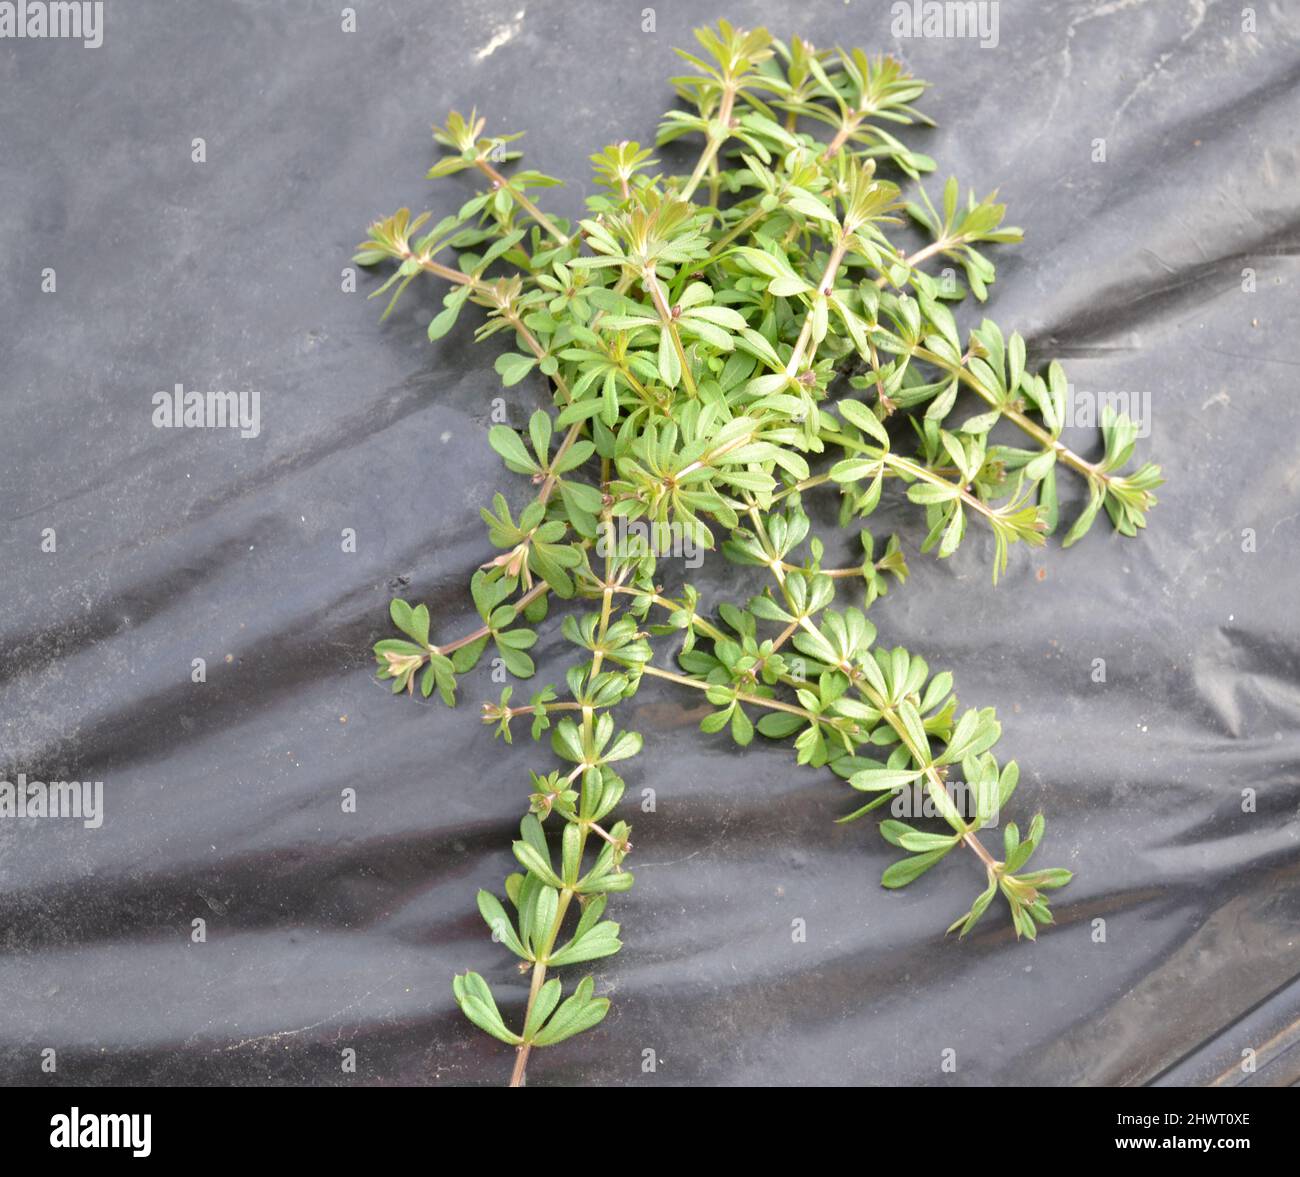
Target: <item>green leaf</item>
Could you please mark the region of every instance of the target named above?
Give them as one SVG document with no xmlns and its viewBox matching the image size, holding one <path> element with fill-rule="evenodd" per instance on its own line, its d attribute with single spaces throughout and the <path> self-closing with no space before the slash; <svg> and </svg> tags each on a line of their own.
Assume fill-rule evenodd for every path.
<svg viewBox="0 0 1300 1177">
<path fill-rule="evenodd" d="M 536 875 L 544 882 L 553 887 L 562 888 L 564 883 L 554 872 L 548 860 L 544 858 L 534 847 L 525 842 L 517 841 L 511 845 L 516 858 L 525 869 Z"/>
<path fill-rule="evenodd" d="M 497 898 L 486 890 L 479 890 L 477 898 L 479 911 L 493 933 L 494 939 L 504 944 L 513 952 L 522 958 L 531 960 L 532 956 L 524 947 L 517 934 L 512 922 Z"/>
<path fill-rule="evenodd" d="M 552 426 L 549 414 L 542 410 L 538 410 L 531 417 L 529 423 L 530 436 L 539 462 L 546 463 L 548 459 L 550 442 L 552 435 Z"/>
<path fill-rule="evenodd" d="M 1104 484 L 1099 481 L 1090 480 L 1090 500 L 1063 540 L 1061 545 L 1066 548 L 1070 547 L 1086 534 L 1090 528 L 1105 498 Z"/>
<path fill-rule="evenodd" d="M 933 677 L 927 687 L 919 709 L 921 714 L 927 714 L 940 704 L 951 693 L 953 684 L 953 675 L 949 672 L 941 672 Z"/>
<path fill-rule="evenodd" d="M 945 856 L 948 850 L 934 850 L 910 857 L 893 864 L 884 871 L 881 882 L 885 888 L 895 889 L 908 885 Z"/>
<path fill-rule="evenodd" d="M 430 617 L 427 607 L 423 605 L 413 608 L 405 600 L 393 599 L 390 603 L 390 616 L 396 626 L 411 637 L 422 647 L 429 646 L 429 633 Z"/>
<path fill-rule="evenodd" d="M 885 768 L 867 768 L 854 773 L 847 782 L 854 788 L 863 791 L 892 790 L 903 787 L 919 779 L 923 774 L 921 770 L 901 770 Z"/>
<path fill-rule="evenodd" d="M 515 1045 L 522 1041 L 520 1037 L 507 1029 L 497 1007 L 489 987 L 484 979 L 477 973 L 471 972 L 453 979 L 453 990 L 456 1001 L 467 1017 L 478 1027 L 507 1044 Z"/>
<path fill-rule="evenodd" d="M 948 933 L 959 929 L 959 936 L 964 937 L 974 926 L 984 913 L 996 893 L 997 887 L 996 879 L 992 879 L 986 890 L 980 894 L 974 902 L 971 909 L 967 915 L 958 919 L 948 929 Z"/>
<path fill-rule="evenodd" d="M 837 406 L 842 416 L 888 449 L 890 444 L 887 432 L 875 414 L 866 404 L 853 400 L 841 400 Z"/>
<path fill-rule="evenodd" d="M 612 955 L 622 947 L 621 942 L 618 938 L 619 925 L 612 921 L 602 921 L 580 936 L 576 936 L 562 948 L 552 953 L 549 959 L 550 964 L 556 966 L 575 964 Z"/>
<path fill-rule="evenodd" d="M 700 730 L 707 734 L 712 734 L 717 732 L 727 725 L 731 715 L 732 708 L 727 708 L 709 714 L 702 719 L 700 725 Z"/>
<path fill-rule="evenodd" d="M 587 879 L 582 882 L 580 888 L 581 892 L 585 894 L 593 894 L 609 892 L 621 892 L 631 889 L 634 883 L 634 876 L 632 872 L 624 871 L 609 873 L 593 879 Z"/>
<path fill-rule="evenodd" d="M 670 329 L 666 325 L 661 327 L 660 332 L 658 352 L 658 368 L 661 379 L 671 389 L 675 389 L 680 381 L 682 373 L 680 361 L 672 341 Z"/>
<path fill-rule="evenodd" d="M 802 717 L 781 711 L 774 711 L 761 717 L 756 724 L 759 733 L 769 738 L 776 739 L 782 739 L 792 734 L 803 726 L 806 721 Z"/>
<path fill-rule="evenodd" d="M 879 829 L 886 841 L 895 846 L 901 846 L 901 839 L 904 835 L 918 832 L 913 827 L 901 821 L 894 819 L 887 819 L 881 822 Z"/>
<path fill-rule="evenodd" d="M 1007 352 L 1008 382 L 1008 389 L 1014 394 L 1018 387 L 1024 371 L 1026 351 L 1024 341 L 1018 332 L 1013 332 L 1008 342 Z"/>
<path fill-rule="evenodd" d="M 897 706 L 897 713 L 914 747 L 922 757 L 928 754 L 928 740 L 923 723 L 911 702 L 904 698 Z"/>
<path fill-rule="evenodd" d="M 532 1040 L 535 1046 L 553 1045 L 597 1025 L 606 1016 L 609 1006 L 608 998 L 593 998 L 594 983 L 589 976 L 581 982 L 573 995 L 560 1005 L 548 1023 Z"/>
<path fill-rule="evenodd" d="M 820 200 L 802 188 L 791 188 L 787 195 L 786 202 L 787 206 L 807 217 L 832 224 L 838 224 L 838 220 L 833 212 Z"/>
<path fill-rule="evenodd" d="M 457 302 L 443 310 L 430 321 L 428 328 L 428 337 L 431 341 L 435 341 L 446 335 L 457 321 L 463 302 Z"/>
<path fill-rule="evenodd" d="M 601 756 L 602 762 L 608 763 L 633 757 L 641 751 L 643 744 L 643 739 L 640 734 L 633 732 L 623 732 Z"/>
<path fill-rule="evenodd" d="M 1054 466 L 1046 472 L 1040 484 L 1039 493 L 1039 503 L 1045 528 L 1045 534 L 1052 535 L 1056 532 L 1059 520 L 1059 508 L 1056 470 Z"/>
<path fill-rule="evenodd" d="M 938 485 L 927 482 L 918 482 L 908 488 L 907 496 L 912 502 L 924 505 L 937 505 L 953 501 L 960 497 L 961 489 L 956 485 Z"/>
<path fill-rule="evenodd" d="M 958 835 L 943 835 L 921 832 L 911 832 L 900 836 L 898 843 L 902 848 L 915 852 L 942 851 L 946 852 L 956 846 Z"/>
<path fill-rule="evenodd" d="M 564 828 L 562 838 L 562 874 L 566 884 L 571 885 L 576 882 L 580 872 L 581 862 L 582 834 L 578 822 L 568 822 Z"/>
<path fill-rule="evenodd" d="M 521 821 L 521 840 L 512 843 L 512 849 L 519 863 L 546 884 L 557 889 L 563 888 L 564 884 L 552 867 L 549 852 L 541 825 L 531 813 Z"/>
<path fill-rule="evenodd" d="M 1050 868 L 1017 876 L 1020 882 L 1041 890 L 1057 889 L 1066 885 L 1073 879 L 1073 872 L 1062 868 Z"/>
<path fill-rule="evenodd" d="M 507 352 L 497 357 L 495 364 L 496 371 L 501 375 L 503 384 L 508 387 L 516 384 L 526 376 L 537 363 L 536 358 L 524 356 L 517 353 Z"/>
<path fill-rule="evenodd" d="M 518 473 L 530 473 L 537 470 L 537 464 L 530 456 L 518 434 L 506 425 L 494 425 L 489 432 L 489 444 L 506 462 L 508 467 Z"/>
<path fill-rule="evenodd" d="M 533 1041 L 541 1028 L 558 1004 L 561 994 L 561 982 L 557 979 L 553 978 L 545 982 L 540 990 L 529 1014 L 524 1029 L 524 1039 Z"/>
<path fill-rule="evenodd" d="M 552 732 L 551 741 L 553 751 L 559 756 L 574 763 L 580 763 L 585 759 L 582 743 L 582 738 L 578 728 L 571 719 L 561 719 Z"/>
<path fill-rule="evenodd" d="M 498 651 L 507 670 L 515 677 L 526 679 L 532 677 L 535 672 L 535 665 L 531 657 L 521 651 L 498 641 Z"/>
<path fill-rule="evenodd" d="M 842 483 L 857 481 L 873 476 L 881 469 L 879 460 L 857 459 L 845 459 L 834 464 L 829 471 L 829 476 L 833 481 Z"/>
</svg>

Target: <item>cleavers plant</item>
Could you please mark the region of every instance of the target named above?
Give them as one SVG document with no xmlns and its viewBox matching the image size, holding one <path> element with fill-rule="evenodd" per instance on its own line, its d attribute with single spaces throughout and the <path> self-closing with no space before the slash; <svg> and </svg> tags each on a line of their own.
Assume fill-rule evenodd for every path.
<svg viewBox="0 0 1300 1177">
<path fill-rule="evenodd" d="M 1001 729 L 992 709 L 959 710 L 951 677 L 905 649 L 880 647 L 866 609 L 908 572 L 898 536 L 881 545 L 863 528 L 861 564 L 828 569 L 801 500 L 816 487 L 839 490 L 841 528 L 873 514 L 888 479 L 925 512 L 921 550 L 953 555 L 972 521 L 992 532 L 994 580 L 1006 569 L 1011 545 L 1039 545 L 1058 528 L 1057 470 L 1082 476 L 1088 499 L 1063 540 L 1073 545 L 1104 508 L 1120 534 L 1135 535 L 1162 479 L 1151 464 L 1126 474 L 1137 430 L 1124 416 L 1102 416 L 1103 455 L 1090 461 L 1064 444 L 1068 389 L 1059 364 L 1032 371 L 1023 340 L 986 319 L 962 338 L 951 308 L 969 292 L 982 302 L 996 273 L 982 247 L 1021 239 L 992 195 L 979 200 L 948 179 L 936 208 L 920 183 L 910 204 L 884 170 L 915 181 L 935 167 L 889 129 L 930 122 L 912 106 L 926 88 L 894 60 L 719 25 L 696 31 L 704 56 L 680 53 L 695 73 L 672 80 L 685 108 L 668 112 L 658 139 L 704 138 L 689 175 L 661 175 L 650 150 L 622 141 L 591 157 L 600 191 L 577 226 L 540 208 L 537 193 L 560 182 L 536 171 L 498 169 L 519 157 L 516 134 L 486 136 L 484 117 L 452 113 L 433 137 L 448 150 L 428 175 L 476 174 L 482 190 L 431 228 L 404 209 L 372 226 L 358 263 L 395 262 L 389 306 L 422 273 L 450 284 L 428 336 L 448 333 L 468 301 L 487 311 L 478 338 L 504 333 L 513 346 L 495 361 L 506 387 L 539 372 L 548 394 L 521 432 L 496 424 L 487 438 L 508 467 L 532 485 L 523 505 L 498 493 L 483 515 L 495 554 L 469 584 L 482 625 L 462 637 L 432 642 L 428 608 L 393 600 L 391 619 L 404 636 L 376 644 L 380 678 L 454 704 L 458 677 L 476 665 L 490 643 L 512 676 L 531 678 L 536 631 L 552 597 L 590 603 L 563 618 L 562 633 L 581 653 L 564 680 L 515 705 L 511 686 L 482 715 L 509 742 L 516 719 L 548 739 L 560 766 L 534 773 L 505 899 L 481 890 L 479 912 L 531 977 L 523 1020 L 510 1027 L 481 975 L 456 976 L 454 996 L 471 1022 L 517 1049 L 511 1085 L 523 1084 L 530 1053 L 596 1025 L 609 1007 L 588 975 L 565 998 L 553 970 L 617 953 L 620 925 L 604 917 L 609 895 L 631 888 L 629 825 L 612 818 L 625 788 L 618 766 L 642 748 L 641 736 L 618 728 L 613 709 L 651 675 L 702 693 L 713 709 L 700 726 L 748 745 L 755 735 L 792 741 L 798 764 L 829 768 L 867 798 L 847 822 L 910 792 L 938 830 L 885 819 L 881 833 L 907 854 L 884 871 L 885 887 L 903 887 L 960 847 L 975 857 L 987 885 L 950 930 L 968 933 L 1000 891 L 1019 937 L 1052 922 L 1047 894 L 1070 880 L 1069 870 L 1025 868 L 1044 834 L 1041 813 L 1022 832 L 1006 823 L 1000 859 L 982 840 L 1017 787 L 1018 765 L 994 757 Z M 655 575 L 672 542 L 700 544 L 771 578 L 749 601 L 705 607 L 689 584 L 669 595 Z M 675 670 L 654 665 L 652 637 L 679 635 Z M 929 237 L 909 255 L 895 241 L 907 216 Z M 1000 423 L 1023 435 L 1020 446 L 991 440 Z M 922 268 L 931 258 L 951 262 L 942 281 Z M 848 585 L 859 603 L 836 606 L 837 589 Z"/>
</svg>

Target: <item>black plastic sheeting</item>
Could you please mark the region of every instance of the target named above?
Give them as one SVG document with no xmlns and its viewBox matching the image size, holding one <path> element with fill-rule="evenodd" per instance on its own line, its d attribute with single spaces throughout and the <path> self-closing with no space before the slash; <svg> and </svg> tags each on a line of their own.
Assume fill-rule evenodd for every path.
<svg viewBox="0 0 1300 1177">
<path fill-rule="evenodd" d="M 1077 388 L 1149 395 L 1144 456 L 1163 464 L 1169 481 L 1140 540 L 1116 539 L 1102 521 L 1077 549 L 1016 550 L 1003 584 L 989 584 L 990 540 L 977 535 L 950 562 L 919 555 L 920 513 L 895 501 L 874 526 L 900 532 L 915 575 L 872 609 L 882 637 L 954 671 L 963 703 L 997 706 L 1023 779 L 1010 816 L 1048 815 L 1042 862 L 1078 871 L 1039 943 L 1017 945 L 1000 909 L 964 944 L 942 934 L 982 886 L 975 864 L 956 857 L 900 894 L 877 885 L 894 853 L 870 821 L 834 826 L 857 796 L 828 773 L 796 768 L 785 744 L 747 748 L 698 733 L 699 701 L 650 681 L 623 714 L 647 745 L 628 773 L 637 887 L 614 902 L 627 948 L 593 970 L 614 1008 L 600 1029 L 534 1057 L 531 1084 L 1288 1084 L 1300 1077 L 1300 762 L 1296 563 L 1300 514 L 1295 350 L 1300 14 L 1294 4 L 1258 4 L 1252 32 L 1235 2 L 1000 3 L 997 47 L 966 40 L 892 39 L 888 4 L 656 3 L 652 33 L 636 3 L 359 3 L 352 33 L 333 2 L 148 3 L 108 4 L 102 48 L 57 41 L 0 41 L 3 593 L 0 597 L 2 777 L 104 781 L 104 822 L 0 819 L 0 1077 L 8 1084 L 488 1084 L 506 1079 L 511 1053 L 466 1023 L 451 1000 L 454 971 L 481 970 L 515 1017 L 526 985 L 474 911 L 476 888 L 500 890 L 532 768 L 551 762 L 545 746 L 494 743 L 475 711 L 499 692 L 486 662 L 464 679 L 460 709 L 393 697 L 371 678 L 370 643 L 386 633 L 389 596 L 428 601 L 444 639 L 472 624 L 466 581 L 488 549 L 478 510 L 498 487 L 524 498 L 485 440 L 495 396 L 520 425 L 544 394 L 532 381 L 503 392 L 467 315 L 452 337 L 430 346 L 423 331 L 442 291 L 417 285 L 388 324 L 342 277 L 367 222 L 403 204 L 447 213 L 472 189 L 461 179 L 428 184 L 431 121 L 476 104 L 493 132 L 526 129 L 527 162 L 571 182 L 548 206 L 572 216 L 591 189 L 586 155 L 622 137 L 651 141 L 691 26 L 716 17 L 900 55 L 935 87 L 922 104 L 940 125 L 908 136 L 969 187 L 999 188 L 1027 242 L 999 250 L 989 314 L 1028 337 L 1033 359 L 1061 358 Z M 153 428 L 153 394 L 175 386 L 260 391 L 260 434 Z M 708 602 L 747 597 L 754 579 L 717 558 L 692 575 Z M 540 682 L 560 682 L 573 653 L 551 620 L 539 648 Z M 833 526 L 834 499 L 809 497 L 820 521 Z M 687 171 L 694 145 L 660 154 Z M 851 553 L 855 537 L 830 533 L 831 552 Z"/>
</svg>

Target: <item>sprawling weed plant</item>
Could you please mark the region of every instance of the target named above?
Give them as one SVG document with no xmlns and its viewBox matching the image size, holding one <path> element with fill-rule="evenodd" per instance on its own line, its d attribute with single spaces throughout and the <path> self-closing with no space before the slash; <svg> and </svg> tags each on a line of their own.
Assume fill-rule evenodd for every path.
<svg viewBox="0 0 1300 1177">
<path fill-rule="evenodd" d="M 854 821 L 906 790 L 923 790 L 938 829 L 883 820 L 881 834 L 905 854 L 883 873 L 884 887 L 903 887 L 957 850 L 974 856 L 985 886 L 951 929 L 964 936 L 1001 893 L 1018 937 L 1052 922 L 1047 895 L 1071 879 L 1066 869 L 1027 869 L 1045 831 L 1041 813 L 1022 830 L 999 819 L 1017 786 L 1018 766 L 994 754 L 1001 730 L 992 708 L 959 709 L 951 677 L 905 649 L 881 646 L 866 609 L 909 572 L 897 536 L 882 543 L 859 525 L 894 485 L 925 515 L 923 550 L 951 557 L 973 526 L 990 533 L 995 581 L 1016 544 L 1040 545 L 1058 529 L 1058 473 L 1083 479 L 1087 503 L 1065 531 L 1065 547 L 1080 539 L 1103 509 L 1120 534 L 1135 535 L 1162 479 L 1152 464 L 1127 472 L 1138 428 L 1113 411 L 1102 418 L 1103 454 L 1091 461 L 1063 444 L 1068 388 L 1059 363 L 1032 370 L 1022 338 L 985 319 L 963 337 L 951 309 L 970 295 L 982 303 L 995 273 L 984 247 L 1020 240 L 993 194 L 980 199 L 949 178 L 933 201 L 920 179 L 936 166 L 893 132 L 930 121 L 914 107 L 927 87 L 892 60 L 719 25 L 696 32 L 702 54 L 680 53 L 694 73 L 671 80 L 683 106 L 666 114 L 657 142 L 693 137 L 704 144 L 689 176 L 661 174 L 649 148 L 624 140 L 591 157 L 600 190 L 577 225 L 540 208 L 538 194 L 560 182 L 535 170 L 500 170 L 520 157 L 517 134 L 485 136 L 485 118 L 453 112 L 433 136 L 446 150 L 428 176 L 475 175 L 482 189 L 431 228 L 405 208 L 373 225 L 356 261 L 393 264 L 390 307 L 413 280 L 427 274 L 448 286 L 428 336 L 444 336 L 470 302 L 486 312 L 476 336 L 509 341 L 495 365 L 506 387 L 540 374 L 549 395 L 520 431 L 496 424 L 487 440 L 530 495 L 498 493 L 482 513 L 495 554 L 468 586 L 482 624 L 464 636 L 432 638 L 428 608 L 393 600 L 391 618 L 403 635 L 375 645 L 381 679 L 453 705 L 458 681 L 491 648 L 516 678 L 532 678 L 535 629 L 553 598 L 581 603 L 561 623 L 578 656 L 563 681 L 516 703 L 510 686 L 482 714 L 508 742 L 518 721 L 556 757 L 533 773 L 504 899 L 481 890 L 477 905 L 495 937 L 531 977 L 523 1015 L 510 1026 L 482 975 L 456 976 L 455 998 L 473 1024 L 516 1049 L 512 1085 L 523 1084 L 530 1053 L 597 1025 L 609 1008 L 588 975 L 565 997 L 555 971 L 617 953 L 621 926 L 605 916 L 610 896 L 631 888 L 629 826 L 615 814 L 626 785 L 619 769 L 642 749 L 642 736 L 619 728 L 614 709 L 649 677 L 668 680 L 708 700 L 703 732 L 790 741 L 798 764 L 831 769 L 865 800 L 841 821 Z M 747 601 L 706 603 L 689 584 L 667 595 L 655 567 L 672 542 L 721 552 L 764 578 Z M 861 563 L 827 568 L 802 498 L 837 491 L 840 525 L 861 534 Z M 653 638 L 676 639 L 676 670 L 653 664 Z M 894 240 L 909 218 L 929 240 L 909 255 Z M 1002 421 L 1017 428 L 1021 445 L 995 444 L 990 433 Z M 1001 825 L 1001 851 L 986 847 L 981 831 Z M 915 185 L 911 203 L 887 174 Z"/>
</svg>

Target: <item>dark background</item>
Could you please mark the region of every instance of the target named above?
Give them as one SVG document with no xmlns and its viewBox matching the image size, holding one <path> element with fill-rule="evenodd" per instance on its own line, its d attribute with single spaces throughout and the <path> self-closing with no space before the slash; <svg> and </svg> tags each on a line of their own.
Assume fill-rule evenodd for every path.
<svg viewBox="0 0 1300 1177">
<path fill-rule="evenodd" d="M 996 590 L 982 533 L 947 563 L 919 554 L 920 513 L 887 509 L 872 526 L 900 530 L 915 575 L 872 610 L 882 636 L 954 671 L 963 703 L 996 706 L 1023 777 L 1011 817 L 1048 814 L 1043 863 L 1078 871 L 1038 945 L 1015 945 L 1001 901 L 966 943 L 941 935 L 983 884 L 957 855 L 901 894 L 877 886 L 894 854 L 870 822 L 831 824 L 857 797 L 828 773 L 796 768 L 786 745 L 737 748 L 694 730 L 702 711 L 669 685 L 649 681 L 623 715 L 647 744 L 627 769 L 637 888 L 613 902 L 627 948 L 593 968 L 614 1009 L 600 1029 L 535 1057 L 529 1079 L 540 1084 L 1006 1084 L 1289 1083 L 1299 1077 L 1300 840 L 1296 311 L 1300 13 L 1294 3 L 1256 4 L 1257 32 L 1243 32 L 1238 3 L 1001 3 L 998 47 L 957 40 L 892 40 L 886 3 L 659 3 L 647 34 L 640 2 L 358 3 L 358 31 L 342 33 L 338 2 L 108 2 L 104 45 L 0 41 L 0 569 L 0 778 L 103 779 L 108 817 L 97 831 L 72 821 L 0 820 L 0 1079 L 9 1084 L 447 1084 L 504 1082 L 511 1056 L 455 1010 L 449 980 L 468 966 L 486 974 L 513 1019 L 525 988 L 473 909 L 477 887 L 500 889 L 531 768 L 551 763 L 545 747 L 494 744 L 476 706 L 499 692 L 486 663 L 464 679 L 460 709 L 389 697 L 369 659 L 394 592 L 429 603 L 443 641 L 472 626 L 466 580 L 489 549 L 477 510 L 498 486 L 525 495 L 486 444 L 491 399 L 504 394 L 519 425 L 543 395 L 535 377 L 504 393 L 490 363 L 502 344 L 472 345 L 472 313 L 437 346 L 423 335 L 442 289 L 418 284 L 389 323 L 341 278 L 368 221 L 403 204 L 447 213 L 474 189 L 466 177 L 430 184 L 430 123 L 476 103 L 492 133 L 526 129 L 526 161 L 570 182 L 546 207 L 573 217 L 591 188 L 586 155 L 622 137 L 651 142 L 692 26 L 717 17 L 901 56 L 935 87 L 920 104 L 940 125 L 907 137 L 970 187 L 999 188 L 1026 243 L 1001 250 L 988 312 L 1084 389 L 1149 391 L 1152 433 L 1139 446 L 1169 477 L 1146 534 L 1125 542 L 1101 522 L 1078 548 L 1018 551 Z M 152 394 L 179 381 L 193 389 L 261 390 L 262 436 L 152 428 Z M 695 579 L 710 602 L 752 592 L 750 575 L 713 559 Z M 548 624 L 536 683 L 560 682 L 573 651 Z M 1234 1070 L 1245 1048 L 1261 1052 L 1253 1077 Z M 660 157 L 688 171 L 692 144 Z M 358 791 L 359 812 L 340 813 L 342 789 Z M 657 812 L 638 811 L 643 787 L 657 790 Z M 207 659 L 207 683 L 189 681 L 193 658 Z"/>
</svg>

